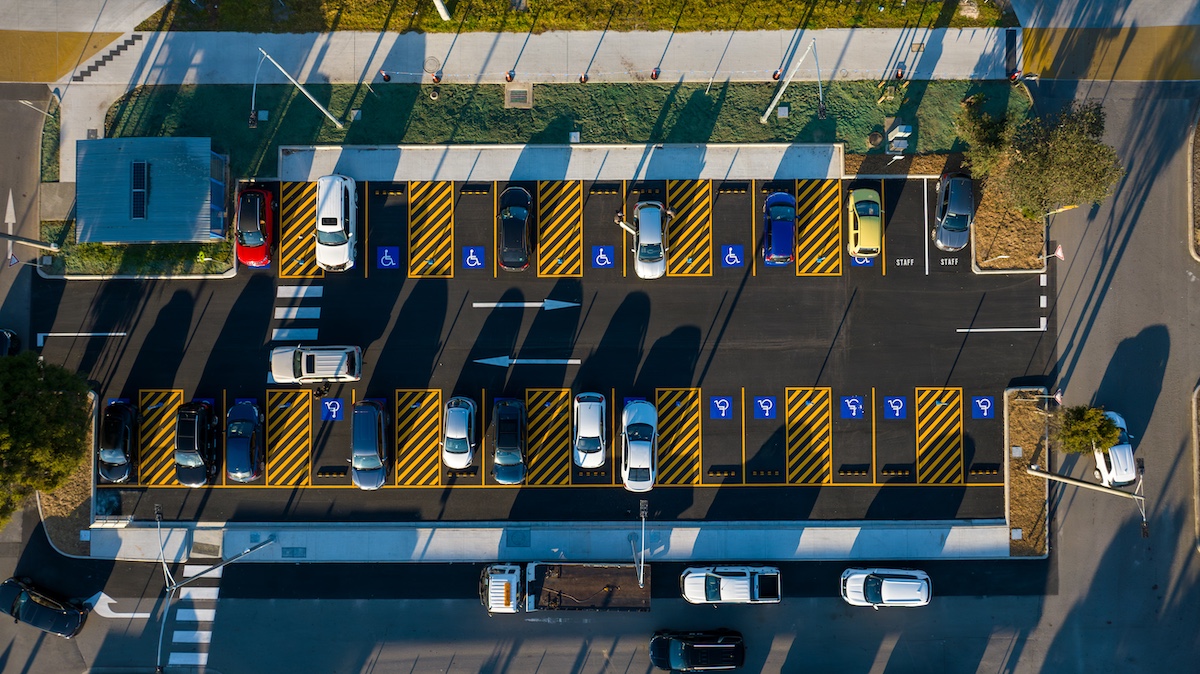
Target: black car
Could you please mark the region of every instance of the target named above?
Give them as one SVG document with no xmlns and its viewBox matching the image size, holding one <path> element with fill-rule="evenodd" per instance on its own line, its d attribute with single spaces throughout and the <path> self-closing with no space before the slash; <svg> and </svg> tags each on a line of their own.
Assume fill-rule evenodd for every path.
<svg viewBox="0 0 1200 674">
<path fill-rule="evenodd" d="M 175 457 L 176 479 L 180 484 L 190 487 L 204 487 L 217 473 L 216 438 L 217 422 L 211 406 L 207 401 L 194 401 L 182 405 L 177 412 L 175 428 Z"/>
<path fill-rule="evenodd" d="M 532 202 L 531 194 L 523 188 L 514 186 L 504 190 L 499 199 L 498 232 L 497 242 L 498 248 L 497 260 L 500 268 L 506 271 L 523 271 L 530 265 L 531 229 L 530 211 Z"/>
<path fill-rule="evenodd" d="M 14 618 L 16 622 L 22 622 L 37 628 L 45 632 L 69 639 L 78 634 L 83 628 L 87 615 L 86 607 L 76 602 L 66 602 L 47 596 L 33 587 L 29 579 L 9 578 L 0 584 L 0 609 Z"/>
<path fill-rule="evenodd" d="M 251 482 L 261 477 L 265 461 L 265 450 L 263 436 L 263 417 L 254 402 L 238 402 L 228 410 L 226 417 L 226 473 L 229 480 L 241 483 Z"/>
<path fill-rule="evenodd" d="M 741 633 L 723 629 L 718 631 L 692 632 L 658 631 L 650 640 L 649 653 L 651 663 L 659 669 L 687 672 L 731 670 L 739 668 L 744 664 L 745 648 Z"/>
<path fill-rule="evenodd" d="M 493 413 L 492 428 L 494 454 L 493 459 L 493 477 L 498 483 L 506 485 L 515 485 L 523 482 L 526 470 L 524 458 L 526 434 L 526 420 L 524 406 L 519 400 L 501 399 L 496 401 Z"/>
<path fill-rule="evenodd" d="M 99 478 L 103 482 L 116 484 L 128 482 L 136 469 L 133 463 L 132 441 L 136 420 L 136 413 L 131 405 L 123 402 L 114 402 L 105 408 L 101 422 L 100 442 L 97 462 Z"/>
<path fill-rule="evenodd" d="M 0 355 L 15 355 L 20 351 L 21 343 L 19 338 L 14 331 L 0 328 Z"/>
</svg>

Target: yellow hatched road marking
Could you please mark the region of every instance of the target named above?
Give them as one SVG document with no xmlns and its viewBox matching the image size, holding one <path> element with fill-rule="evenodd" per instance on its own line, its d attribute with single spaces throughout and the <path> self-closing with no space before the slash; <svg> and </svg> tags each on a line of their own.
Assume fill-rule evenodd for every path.
<svg viewBox="0 0 1200 674">
<path fill-rule="evenodd" d="M 179 407 L 184 403 L 182 390 L 171 389 L 167 390 L 139 390 L 138 408 L 140 413 L 138 483 L 145 486 L 179 485 L 174 476 L 174 464 L 175 420 Z"/>
<path fill-rule="evenodd" d="M 316 182 L 281 182 L 279 242 L 278 254 L 280 278 L 322 278 L 325 272 L 317 266 L 314 235 L 316 219 Z"/>
<path fill-rule="evenodd" d="M 819 180 L 796 180 L 797 214 L 799 218 L 797 234 L 797 276 L 840 276 L 842 272 L 842 239 L 841 180 L 819 179 Z"/>
<path fill-rule="evenodd" d="M 279 389 L 267 389 L 266 394 L 266 438 L 267 452 L 266 485 L 271 486 L 307 486 L 311 484 L 312 442 L 312 393 L 307 390 Z"/>
<path fill-rule="evenodd" d="M 832 484 L 832 404 L 831 387 L 787 387 L 786 392 L 786 431 L 787 483 L 792 484 Z"/>
<path fill-rule="evenodd" d="M 657 484 L 672 485 L 698 485 L 701 480 L 701 388 L 664 388 L 656 390 L 656 406 L 659 418 L 659 440 Z"/>
<path fill-rule="evenodd" d="M 454 231 L 454 193 L 453 182 L 447 181 L 408 182 L 408 274 L 409 278 L 428 277 L 452 278 L 454 274 L 453 259 Z"/>
<path fill-rule="evenodd" d="M 571 460 L 570 440 L 571 428 L 571 394 L 569 389 L 527 389 L 525 402 L 528 415 L 528 468 L 527 483 L 531 485 L 569 485 Z"/>
<path fill-rule="evenodd" d="M 917 482 L 924 484 L 960 484 L 964 483 L 963 468 L 962 404 L 962 389 L 949 387 L 916 387 L 916 432 Z"/>
<path fill-rule="evenodd" d="M 401 486 L 441 486 L 440 442 L 442 435 L 442 402 L 440 389 L 396 389 L 396 485 Z"/>
<path fill-rule="evenodd" d="M 539 277 L 581 277 L 583 273 L 583 181 L 539 181 L 537 187 L 537 273 Z"/>
<path fill-rule="evenodd" d="M 712 276 L 712 182 L 708 180 L 667 180 L 667 206 L 676 212 L 667 229 L 667 242 L 669 249 L 667 256 L 667 276 Z"/>
</svg>

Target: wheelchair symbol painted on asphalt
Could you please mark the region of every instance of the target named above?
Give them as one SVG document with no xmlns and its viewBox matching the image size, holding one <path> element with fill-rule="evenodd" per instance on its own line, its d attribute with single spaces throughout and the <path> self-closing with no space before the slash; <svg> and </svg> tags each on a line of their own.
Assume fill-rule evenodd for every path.
<svg viewBox="0 0 1200 674">
<path fill-rule="evenodd" d="M 462 266 L 466 269 L 479 269 L 484 267 L 484 261 L 486 254 L 484 247 L 464 247 L 463 251 Z"/>
<path fill-rule="evenodd" d="M 321 417 L 321 421 L 339 421 L 343 419 L 343 401 L 339 398 L 322 398 Z"/>
<path fill-rule="evenodd" d="M 723 253 L 722 258 L 722 267 L 739 267 L 744 266 L 744 247 L 741 245 L 726 245 L 721 247 Z"/>
<path fill-rule="evenodd" d="M 731 409 L 733 401 L 731 397 L 721 396 L 711 396 L 710 418 L 717 419 L 727 419 L 731 418 Z"/>
<path fill-rule="evenodd" d="M 865 408 L 864 401 L 862 396 L 845 396 L 841 398 L 841 418 L 860 418 L 865 417 Z"/>
<path fill-rule="evenodd" d="M 592 246 L 592 268 L 612 268 L 615 264 L 615 251 L 614 246 Z"/>
<path fill-rule="evenodd" d="M 972 398 L 972 418 L 977 419 L 990 419 L 994 418 L 994 401 L 992 397 L 988 396 L 978 396 Z"/>
<path fill-rule="evenodd" d="M 875 258 L 871 257 L 861 257 L 851 256 L 851 266 L 860 267 L 873 267 L 875 263 Z"/>
<path fill-rule="evenodd" d="M 399 269 L 399 247 L 387 246 L 377 246 L 377 269 Z"/>
<path fill-rule="evenodd" d="M 905 396 L 895 396 L 893 397 L 884 397 L 885 404 L 883 417 L 884 419 L 901 420 L 906 419 L 907 405 Z"/>
<path fill-rule="evenodd" d="M 776 405 L 774 396 L 759 396 L 754 398 L 754 419 L 776 419 Z"/>
</svg>

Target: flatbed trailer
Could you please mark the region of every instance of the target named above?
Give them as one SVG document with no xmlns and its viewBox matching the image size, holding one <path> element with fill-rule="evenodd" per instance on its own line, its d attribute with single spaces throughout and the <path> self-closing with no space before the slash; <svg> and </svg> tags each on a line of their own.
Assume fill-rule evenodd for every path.
<svg viewBox="0 0 1200 674">
<path fill-rule="evenodd" d="M 554 563 L 535 562 L 523 565 L 509 564 L 498 564 L 485 567 L 480 580 L 480 599 L 490 614 L 560 610 L 601 611 L 648 611 L 650 607 L 650 588 L 648 568 L 644 570 L 644 586 L 638 586 L 637 566 L 630 564 Z"/>
</svg>

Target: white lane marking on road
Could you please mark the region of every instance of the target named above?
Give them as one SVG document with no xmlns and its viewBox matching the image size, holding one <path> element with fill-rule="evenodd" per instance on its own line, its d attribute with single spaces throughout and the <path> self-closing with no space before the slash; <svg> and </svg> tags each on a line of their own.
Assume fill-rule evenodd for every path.
<svg viewBox="0 0 1200 674">
<path fill-rule="evenodd" d="M 204 565 L 185 564 L 183 576 L 187 578 L 198 576 L 202 572 L 212 567 Z M 208 573 L 204 574 L 204 578 L 210 578 L 219 579 L 222 574 L 223 568 L 217 568 Z"/>
<path fill-rule="evenodd" d="M 1041 295 L 1040 298 L 1040 307 L 1044 309 L 1045 308 L 1047 307 L 1047 296 L 1045 295 Z"/>
<path fill-rule="evenodd" d="M 1040 327 L 1012 327 L 990 328 L 960 328 L 955 331 L 958 333 L 990 333 L 1013 332 L 1043 332 L 1047 330 L 1047 317 L 1040 317 Z"/>
<path fill-rule="evenodd" d="M 176 643 L 184 643 L 207 644 L 211 643 L 212 631 L 174 631 L 172 637 L 172 641 Z"/>
<path fill-rule="evenodd" d="M 1041 274 L 1040 277 L 1040 285 L 1045 288 L 1048 284 L 1048 279 L 1046 274 Z"/>
<path fill-rule="evenodd" d="M 317 339 L 318 329 L 282 328 L 277 328 L 272 330 L 272 341 L 311 341 Z"/>
<path fill-rule="evenodd" d="M 182 600 L 218 600 L 219 587 L 186 586 L 180 589 L 179 598 Z"/>
<path fill-rule="evenodd" d="M 320 307 L 275 307 L 274 314 L 274 319 L 278 320 L 301 319 L 319 319 L 321 310 Z"/>
<path fill-rule="evenodd" d="M 92 337 L 96 336 L 109 337 L 122 337 L 127 336 L 127 332 L 55 332 L 53 333 L 38 333 L 37 338 L 37 343 L 38 347 L 43 347 L 47 337 Z"/>
<path fill-rule="evenodd" d="M 178 608 L 174 618 L 178 621 L 203 622 L 212 622 L 215 618 L 216 609 L 192 609 Z"/>
<path fill-rule="evenodd" d="M 205 666 L 207 663 L 208 653 L 171 652 L 169 656 L 168 664 L 176 666 Z"/>
<path fill-rule="evenodd" d="M 314 286 L 277 286 L 277 298 L 319 298 L 323 296 L 323 286 L 316 285 Z"/>
</svg>

